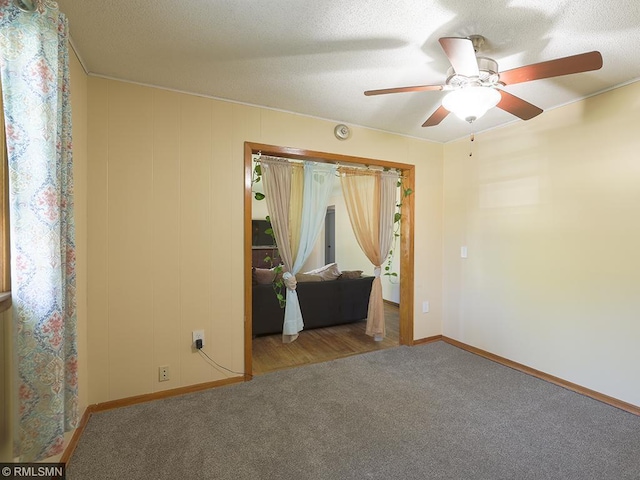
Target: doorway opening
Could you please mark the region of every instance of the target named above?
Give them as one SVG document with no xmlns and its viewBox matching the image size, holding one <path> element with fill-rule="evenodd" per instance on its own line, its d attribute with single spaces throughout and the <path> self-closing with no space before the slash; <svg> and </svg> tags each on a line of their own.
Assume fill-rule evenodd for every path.
<svg viewBox="0 0 640 480">
<path fill-rule="evenodd" d="M 316 162 L 338 163 L 342 165 L 373 166 L 399 170 L 403 177 L 403 186 L 414 191 L 414 166 L 396 162 L 285 147 L 245 142 L 244 156 L 245 160 L 245 226 L 244 247 L 245 275 L 244 279 L 245 311 L 245 371 L 253 373 L 252 293 L 252 202 L 253 155 L 258 154 L 287 158 L 294 160 L 312 160 Z M 414 217 L 413 196 L 411 195 L 403 199 L 400 242 L 396 252 L 399 257 L 401 275 L 399 293 L 399 306 L 390 304 L 389 308 L 396 313 L 398 320 L 398 328 L 397 345 L 413 345 L 414 270 L 414 235 L 413 231 Z M 324 256 L 332 255 L 335 261 L 335 215 L 334 218 L 333 241 L 326 243 L 333 245 L 333 252 L 329 253 L 325 247 Z M 369 342 L 374 343 L 372 337 L 365 337 Z M 325 240 L 327 234 L 325 227 Z"/>
<path fill-rule="evenodd" d="M 326 264 L 335 263 L 335 206 L 328 206 L 325 217 L 325 252 L 324 259 Z"/>
</svg>

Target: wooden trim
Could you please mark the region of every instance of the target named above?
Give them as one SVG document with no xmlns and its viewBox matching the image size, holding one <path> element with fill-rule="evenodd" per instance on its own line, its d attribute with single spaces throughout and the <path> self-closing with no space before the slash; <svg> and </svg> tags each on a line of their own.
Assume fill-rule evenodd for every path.
<svg viewBox="0 0 640 480">
<path fill-rule="evenodd" d="M 251 240 L 250 236 L 251 226 L 252 199 L 251 190 L 252 168 L 251 156 L 258 153 L 300 160 L 311 160 L 319 162 L 376 166 L 386 168 L 402 170 L 404 188 L 415 190 L 415 166 L 407 164 L 375 159 L 286 147 L 250 142 L 245 142 L 244 147 L 245 173 L 245 235 L 244 239 L 245 289 L 245 366 L 252 366 L 252 312 L 251 278 L 250 269 L 245 267 L 251 264 Z M 414 321 L 414 193 L 403 199 L 400 245 L 400 300 L 399 323 L 399 345 L 413 345 Z M 252 371 L 245 367 L 247 372 Z"/>
<path fill-rule="evenodd" d="M 443 336 L 442 341 L 467 351 L 527 374 L 573 391 L 636 415 L 640 416 L 640 407 L 576 384 L 540 371 L 516 362 L 447 337 Z"/>
<path fill-rule="evenodd" d="M 244 376 L 232 377 L 220 380 L 192 385 L 146 394 L 119 399 L 96 404 L 90 406 L 92 413 L 105 411 L 138 404 L 197 392 L 207 390 L 214 388 L 242 382 L 246 380 L 247 375 Z"/>
<path fill-rule="evenodd" d="M 383 302 L 387 304 L 391 305 L 395 307 L 399 307 L 400 305 L 401 304 L 391 301 L 392 300 L 383 299 Z"/>
<path fill-rule="evenodd" d="M 414 169 L 413 165 L 375 159 L 323 152 L 289 147 L 285 147 L 249 142 L 245 142 L 245 153 L 248 146 L 253 153 L 261 153 L 267 155 L 283 157 L 300 160 L 310 160 L 327 163 L 332 163 L 364 165 L 384 167 L 395 169 L 405 170 L 409 168 Z"/>
<path fill-rule="evenodd" d="M 0 292 L 9 293 L 9 299 L 5 298 L 0 301 L 0 312 L 6 310 L 11 307 L 11 297 L 10 293 L 11 287 L 10 246 L 9 198 L 9 184 L 8 159 L 5 129 L 4 113 L 1 96 L 0 94 L 0 201 Z"/>
<path fill-rule="evenodd" d="M 2 163 L 0 166 L 0 202 L 1 216 L 0 220 L 2 223 L 0 237 L 0 251 L 2 267 L 0 282 L 0 291 L 5 292 L 10 291 L 11 287 L 10 262 L 10 241 L 9 200 L 8 169 L 6 151 L 6 143 L 3 137 L 2 144 Z"/>
<path fill-rule="evenodd" d="M 0 313 L 5 311 L 9 309 L 12 305 L 12 301 L 11 292 L 2 292 L 1 296 L 2 295 L 8 294 L 8 296 L 7 296 L 1 300 L 0 301 Z"/>
<path fill-rule="evenodd" d="M 252 155 L 253 153 L 251 145 L 245 141 L 244 151 L 245 188 L 244 195 L 244 356 L 245 372 L 253 374 L 252 347 L 252 267 L 252 199 L 252 178 L 253 174 Z"/>
<path fill-rule="evenodd" d="M 414 226 L 414 202 L 415 192 L 406 197 L 401 197 L 402 205 L 401 233 L 400 240 L 400 299 L 399 322 L 399 345 L 414 345 L 414 339 Z M 403 168 L 403 187 L 415 191 L 415 166 L 410 166 Z"/>
<path fill-rule="evenodd" d="M 437 335 L 429 337 L 428 337 L 416 340 L 414 340 L 413 344 L 414 346 L 427 344 L 443 340 L 443 336 L 441 335 Z"/>
<path fill-rule="evenodd" d="M 80 421 L 79 426 L 75 430 L 73 435 L 69 443 L 65 449 L 60 459 L 60 463 L 68 464 L 70 459 L 73 454 L 90 418 L 93 412 L 92 406 L 88 406 L 85 411 Z"/>
</svg>

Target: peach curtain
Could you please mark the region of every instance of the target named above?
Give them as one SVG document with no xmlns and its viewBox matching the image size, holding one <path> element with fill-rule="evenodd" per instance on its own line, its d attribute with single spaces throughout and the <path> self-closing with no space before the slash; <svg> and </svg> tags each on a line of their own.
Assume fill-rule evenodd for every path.
<svg viewBox="0 0 640 480">
<path fill-rule="evenodd" d="M 370 296 L 366 330 L 366 334 L 374 337 L 376 341 L 382 340 L 385 335 L 384 305 L 382 296 L 381 267 L 388 255 L 392 244 L 398 174 L 395 172 L 355 169 L 344 167 L 339 169 L 342 189 L 350 221 L 358 243 L 369 260 L 374 266 L 374 279 Z"/>
</svg>

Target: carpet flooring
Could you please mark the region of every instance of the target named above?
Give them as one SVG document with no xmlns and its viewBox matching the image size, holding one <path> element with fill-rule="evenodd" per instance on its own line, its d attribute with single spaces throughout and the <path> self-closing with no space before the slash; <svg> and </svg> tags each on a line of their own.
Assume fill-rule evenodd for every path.
<svg viewBox="0 0 640 480">
<path fill-rule="evenodd" d="M 67 468 L 67 480 L 138 479 L 294 480 L 309 479 L 359 480 L 366 479 L 471 479 L 638 480 L 640 476 L 640 417 L 495 363 L 442 342 L 413 347 L 399 347 L 262 375 L 244 383 L 93 414 Z"/>
</svg>

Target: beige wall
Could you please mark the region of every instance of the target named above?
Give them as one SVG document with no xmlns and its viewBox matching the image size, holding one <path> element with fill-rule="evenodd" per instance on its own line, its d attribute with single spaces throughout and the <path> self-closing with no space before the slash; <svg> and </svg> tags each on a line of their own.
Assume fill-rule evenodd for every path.
<svg viewBox="0 0 640 480">
<path fill-rule="evenodd" d="M 640 206 L 638 190 L 640 171 L 633 159 L 640 141 L 634 129 L 640 108 L 638 83 L 551 111 L 533 120 L 477 136 L 473 146 L 467 140 L 441 145 L 355 127 L 352 138 L 343 142 L 334 139 L 332 122 L 103 79 L 88 78 L 88 220 L 89 254 L 88 403 L 93 403 L 223 378 L 226 374 L 208 366 L 190 347 L 192 329 L 206 329 L 206 350 L 218 363 L 235 370 L 243 369 L 243 142 L 250 141 L 416 164 L 414 339 L 443 334 L 631 403 L 640 404 L 637 349 L 632 341 L 640 332 L 634 317 L 639 305 L 636 245 L 640 231 L 633 225 Z M 170 366 L 171 381 L 159 383 L 156 370 L 161 364 Z M 468 245 L 470 257 L 463 261 L 458 253 L 461 245 Z M 422 314 L 422 301 L 430 300 L 430 313 Z M 352 257 L 337 259 L 349 268 Z"/>
<path fill-rule="evenodd" d="M 421 267 L 416 269 L 416 305 L 428 296 L 433 306 L 429 315 L 415 309 L 415 338 L 420 338 L 441 332 L 441 199 L 442 145 L 359 128 L 347 142 L 338 141 L 333 135 L 334 123 L 290 114 L 98 78 L 89 77 L 89 281 L 89 402 L 94 403 L 224 378 L 227 374 L 208 365 L 191 347 L 191 331 L 205 329 L 205 350 L 216 362 L 237 372 L 243 369 L 244 310 L 243 283 L 244 141 L 249 141 L 415 164 L 417 184 L 426 186 L 416 189 L 416 257 Z M 158 366 L 169 365 L 171 381 L 159 383 Z"/>
<path fill-rule="evenodd" d="M 640 114 L 640 82 L 545 113 L 538 118 L 477 136 L 472 148 L 467 140 L 445 145 L 444 178 L 444 335 L 633 404 L 640 405 L 640 321 L 640 253 L 640 175 L 638 121 Z M 468 259 L 460 259 L 460 246 L 468 246 Z"/>
</svg>

